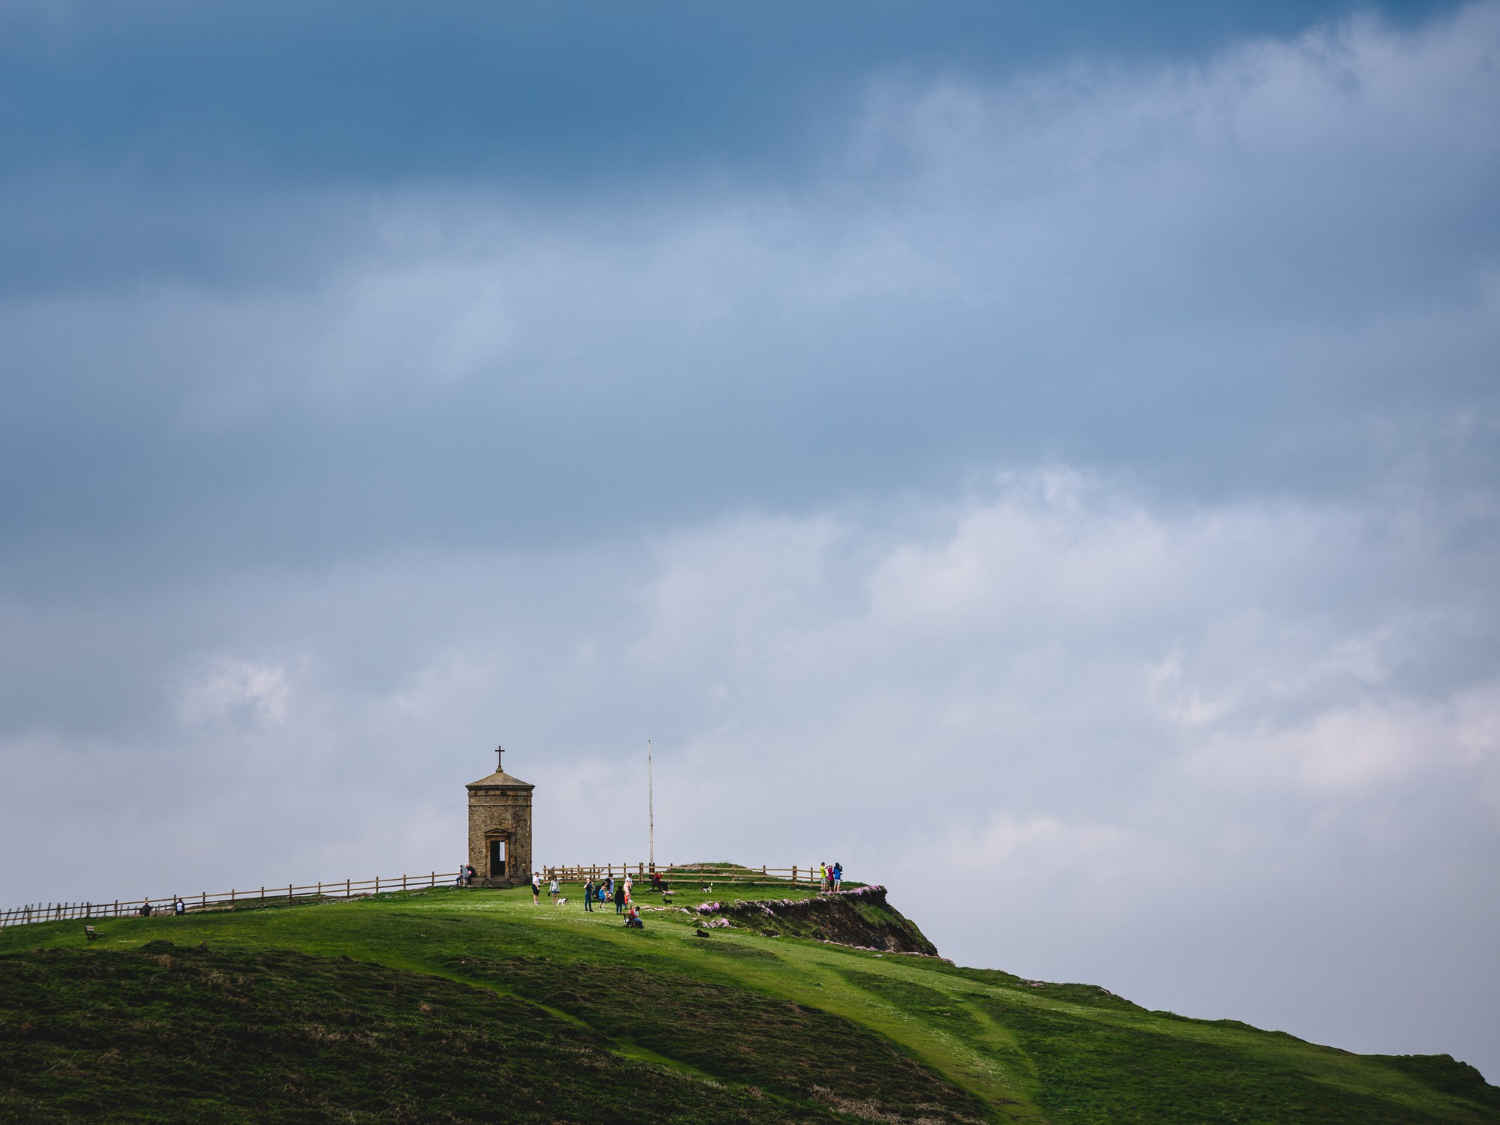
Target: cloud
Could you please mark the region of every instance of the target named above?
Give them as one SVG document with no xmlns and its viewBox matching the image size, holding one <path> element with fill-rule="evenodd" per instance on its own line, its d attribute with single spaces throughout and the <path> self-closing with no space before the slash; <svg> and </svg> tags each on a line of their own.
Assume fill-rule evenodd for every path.
<svg viewBox="0 0 1500 1125">
<path fill-rule="evenodd" d="M 1192 767 L 1207 780 L 1226 786 L 1274 787 L 1313 793 L 1357 792 L 1406 784 L 1428 772 L 1468 773 L 1492 797 L 1496 788 L 1495 761 L 1500 742 L 1500 681 L 1496 681 L 1437 705 L 1366 703 L 1319 713 L 1311 720 L 1291 728 L 1242 732 L 1210 738 Z"/>
<path fill-rule="evenodd" d="M 245 713 L 260 722 L 280 723 L 286 719 L 291 686 L 286 667 L 263 665 L 248 661 L 220 658 L 207 670 L 183 685 L 177 709 L 184 722 L 193 723 Z"/>
<path fill-rule="evenodd" d="M 230 241 L 212 278 L 187 270 L 13 293 L 0 304 L 0 360 L 15 377 L 3 432 L 11 541 L 85 536 L 121 511 L 134 536 L 219 556 L 288 549 L 340 558 L 345 544 L 511 544 L 690 522 L 737 504 L 801 511 L 901 489 L 950 490 L 990 465 L 1062 462 L 1127 474 L 1190 501 L 1263 492 L 1358 493 L 1421 471 L 1457 490 L 1494 477 L 1497 241 L 1489 195 L 1500 165 L 1494 130 L 1500 79 L 1486 63 L 1500 41 L 1500 7 L 1481 3 L 1408 31 L 1364 19 L 1161 67 L 1090 65 L 1001 78 L 867 79 L 862 112 L 826 150 L 816 173 L 789 185 L 691 180 L 658 192 L 538 200 L 495 177 L 287 190 L 255 200 L 241 239 L 224 234 L 246 203 L 205 190 L 182 220 Z M 279 272 L 258 266 L 278 246 Z"/>
</svg>

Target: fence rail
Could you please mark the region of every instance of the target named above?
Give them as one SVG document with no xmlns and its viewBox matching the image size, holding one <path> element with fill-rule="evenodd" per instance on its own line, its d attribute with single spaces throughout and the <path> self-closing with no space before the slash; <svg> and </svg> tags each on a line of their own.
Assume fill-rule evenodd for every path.
<svg viewBox="0 0 1500 1125">
<path fill-rule="evenodd" d="M 696 880 L 707 882 L 770 885 L 782 884 L 815 885 L 823 880 L 816 866 L 802 867 L 745 867 L 731 864 L 701 863 L 697 864 L 658 864 L 654 869 L 663 879 Z M 630 876 L 637 879 L 648 878 L 653 868 L 648 863 L 635 863 L 582 865 L 547 867 L 542 869 L 545 877 L 574 882 L 614 876 Z"/>
<path fill-rule="evenodd" d="M 0 928 L 41 922 L 103 919 L 173 912 L 180 901 L 184 914 L 223 910 L 244 906 L 283 905 L 362 896 L 400 890 L 422 889 L 458 882 L 460 871 L 430 872 L 426 875 L 409 875 L 297 885 L 271 886 L 224 892 L 99 902 L 37 903 L 0 912 Z M 727 864 L 703 863 L 680 865 L 657 865 L 654 869 L 665 880 L 696 880 L 706 883 L 761 885 L 816 885 L 823 879 L 816 867 L 770 867 L 750 868 Z M 554 866 L 541 869 L 546 877 L 572 882 L 628 875 L 638 879 L 648 878 L 653 868 L 645 862 L 617 864 Z"/>
<path fill-rule="evenodd" d="M 173 912 L 178 902 L 182 903 L 184 913 L 224 910 L 241 906 L 284 905 L 328 899 L 349 898 L 394 891 L 431 887 L 457 881 L 459 871 L 432 872 L 427 875 L 405 875 L 299 885 L 264 886 L 247 890 L 235 889 L 221 893 L 200 892 L 192 895 L 171 895 L 133 900 L 33 904 L 0 912 L 0 928 L 31 923 L 70 920 L 89 920 Z"/>
</svg>

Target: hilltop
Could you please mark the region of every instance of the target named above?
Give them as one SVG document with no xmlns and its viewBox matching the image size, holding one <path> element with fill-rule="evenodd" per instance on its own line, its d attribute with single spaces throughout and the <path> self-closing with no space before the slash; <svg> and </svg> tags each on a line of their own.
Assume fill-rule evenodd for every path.
<svg viewBox="0 0 1500 1125">
<path fill-rule="evenodd" d="M 533 906 L 529 891 L 443 888 L 313 904 L 97 921 L 98 941 L 86 943 L 81 922 L 37 924 L 0 931 L 0 1118 L 7 1121 L 378 1122 L 604 1121 L 1169 1123 L 1173 1122 L 1500 1123 L 1500 1091 L 1448 1056 L 1364 1057 L 1231 1021 L 1202 1021 L 1146 1010 L 1097 986 L 1026 981 L 1003 972 L 958 967 L 933 956 L 928 940 L 874 888 L 832 902 L 768 886 L 708 894 L 679 886 L 675 908 L 647 913 L 645 932 L 625 930 L 613 912 L 583 913 L 574 886 L 564 907 Z"/>
</svg>

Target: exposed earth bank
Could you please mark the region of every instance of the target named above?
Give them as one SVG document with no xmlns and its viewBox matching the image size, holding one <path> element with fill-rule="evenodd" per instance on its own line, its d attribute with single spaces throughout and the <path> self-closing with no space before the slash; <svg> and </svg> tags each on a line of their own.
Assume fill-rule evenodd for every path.
<svg viewBox="0 0 1500 1125">
<path fill-rule="evenodd" d="M 719 920 L 766 935 L 803 937 L 877 951 L 938 956 L 938 951 L 913 922 L 888 904 L 884 886 L 869 886 L 803 899 L 777 899 L 703 903 L 691 912 L 712 922 Z"/>
</svg>

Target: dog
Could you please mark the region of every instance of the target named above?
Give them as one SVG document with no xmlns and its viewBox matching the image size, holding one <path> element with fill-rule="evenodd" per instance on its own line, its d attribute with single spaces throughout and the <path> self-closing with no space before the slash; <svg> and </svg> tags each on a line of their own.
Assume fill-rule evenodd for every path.
<svg viewBox="0 0 1500 1125">
<path fill-rule="evenodd" d="M 560 906 L 564 904 L 568 901 L 567 897 L 563 896 L 559 896 L 555 902 L 555 906 Z"/>
</svg>

